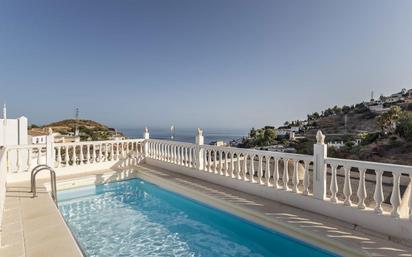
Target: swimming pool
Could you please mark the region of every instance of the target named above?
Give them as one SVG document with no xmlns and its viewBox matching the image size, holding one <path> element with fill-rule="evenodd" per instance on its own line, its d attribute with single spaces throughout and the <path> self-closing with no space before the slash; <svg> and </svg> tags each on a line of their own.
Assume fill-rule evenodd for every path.
<svg viewBox="0 0 412 257">
<path fill-rule="evenodd" d="M 310 256 L 337 256 L 330 253 L 279 233 L 262 227 L 225 212 L 216 209 L 166 190 L 140 179 L 128 180 L 95 186 L 90 186 L 59 192 L 59 207 L 65 219 L 80 245 L 87 257 L 142 256 Z"/>
</svg>

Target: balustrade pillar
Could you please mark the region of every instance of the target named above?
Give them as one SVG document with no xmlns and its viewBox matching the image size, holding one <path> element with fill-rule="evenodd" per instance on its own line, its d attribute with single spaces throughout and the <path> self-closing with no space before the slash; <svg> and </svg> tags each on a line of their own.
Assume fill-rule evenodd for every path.
<svg viewBox="0 0 412 257">
<path fill-rule="evenodd" d="M 149 130 L 147 127 L 145 127 L 143 135 L 144 143 L 143 141 L 144 147 L 143 146 L 144 150 L 144 154 L 143 152 L 144 157 L 149 157 L 149 143 L 148 141 L 150 137 Z"/>
<path fill-rule="evenodd" d="M 196 136 L 196 140 L 195 140 L 197 147 L 195 148 L 196 154 L 195 153 L 196 165 L 196 169 L 200 170 L 204 170 L 204 161 L 205 163 L 204 156 L 204 150 L 202 147 L 203 143 L 204 145 L 204 141 L 203 130 L 199 128 L 197 130 Z"/>
<path fill-rule="evenodd" d="M 54 168 L 55 153 L 54 146 L 54 138 L 51 127 L 49 129 L 48 134 L 46 138 L 46 164 L 51 167 Z"/>
<path fill-rule="evenodd" d="M 326 200 L 326 168 L 325 159 L 327 156 L 327 146 L 324 142 L 325 137 L 319 129 L 316 136 L 317 142 L 314 146 L 314 162 L 313 169 L 314 167 L 313 176 L 313 193 L 315 198 L 322 200 Z"/>
</svg>

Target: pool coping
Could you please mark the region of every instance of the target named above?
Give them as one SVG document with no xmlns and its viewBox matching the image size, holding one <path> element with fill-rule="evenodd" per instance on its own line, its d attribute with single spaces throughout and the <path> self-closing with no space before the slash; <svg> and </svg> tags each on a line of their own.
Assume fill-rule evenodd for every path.
<svg viewBox="0 0 412 257">
<path fill-rule="evenodd" d="M 325 250 L 333 254 L 344 256 L 351 256 L 355 257 L 362 256 L 369 256 L 366 254 L 360 254 L 355 250 L 337 242 L 336 240 L 326 240 L 324 238 L 311 234 L 306 231 L 297 229 L 284 223 L 278 222 L 274 219 L 270 219 L 266 216 L 258 212 L 231 203 L 183 186 L 160 177 L 146 171 L 139 170 L 138 177 L 165 189 L 210 206 L 217 209 L 231 214 L 246 220 L 282 234 L 320 249 Z"/>
<path fill-rule="evenodd" d="M 3 239 L 0 248 L 0 255 L 7 257 L 19 257 L 23 256 L 28 257 L 80 257 L 84 256 L 82 252 L 58 208 L 54 202 L 48 190 L 43 186 L 38 186 L 38 196 L 33 199 L 29 185 L 23 184 L 7 185 L 7 191 L 5 209 L 5 218 L 2 225 L 4 229 L 1 231 Z"/>
</svg>

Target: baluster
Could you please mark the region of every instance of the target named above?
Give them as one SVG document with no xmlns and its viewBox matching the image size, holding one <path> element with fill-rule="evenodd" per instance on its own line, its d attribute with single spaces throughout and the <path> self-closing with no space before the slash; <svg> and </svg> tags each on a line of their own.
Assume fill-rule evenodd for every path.
<svg viewBox="0 0 412 257">
<path fill-rule="evenodd" d="M 228 162 L 228 153 L 226 152 L 220 151 L 219 154 L 220 171 L 220 175 L 228 176 L 229 175 L 228 172 L 229 165 Z M 224 154 L 224 158 L 223 156 Z"/>
<path fill-rule="evenodd" d="M 186 147 L 184 147 L 185 159 L 185 166 L 188 167 L 189 167 L 188 156 L 188 148 Z"/>
<path fill-rule="evenodd" d="M 271 175 L 270 168 L 271 157 L 270 156 L 266 156 L 265 159 L 266 163 L 265 176 L 266 181 L 266 185 L 269 187 L 271 186 L 270 179 Z"/>
<path fill-rule="evenodd" d="M 343 192 L 345 196 L 344 205 L 349 206 L 353 205 L 352 204 L 351 199 L 352 192 L 351 181 L 350 177 L 351 177 L 350 173 L 351 171 L 351 167 L 345 166 L 344 167 L 345 176 Z"/>
<path fill-rule="evenodd" d="M 16 172 L 21 172 L 20 167 L 21 169 L 20 156 L 20 151 L 17 147 L 16 149 Z"/>
<path fill-rule="evenodd" d="M 110 160 L 113 161 L 114 161 L 115 156 L 114 155 L 114 146 L 112 142 L 110 145 Z"/>
<path fill-rule="evenodd" d="M 163 161 L 163 144 L 161 143 L 159 143 L 159 148 L 158 146 L 159 152 L 159 158 L 158 159 L 162 161 Z"/>
<path fill-rule="evenodd" d="M 237 177 L 240 181 L 242 179 L 241 174 L 241 165 L 240 160 L 241 162 L 241 158 L 239 153 L 236 153 L 236 162 L 237 160 L 236 167 Z"/>
<path fill-rule="evenodd" d="M 288 171 L 288 167 L 289 159 L 283 159 L 284 167 L 283 178 L 282 176 L 283 184 L 283 189 L 287 191 L 290 190 L 289 185 L 288 187 L 289 176 Z"/>
<path fill-rule="evenodd" d="M 227 152 L 224 153 L 225 154 L 225 158 L 223 159 L 223 152 L 221 151 L 217 151 L 217 152 L 219 155 L 219 167 L 217 167 L 218 171 L 218 174 L 226 176 L 228 176 L 228 163 L 227 156 Z M 220 162 L 222 166 L 221 169 L 219 169 L 220 167 Z"/>
<path fill-rule="evenodd" d="M 219 171 L 220 175 L 223 175 L 224 174 L 224 170 L 227 168 L 225 167 L 224 166 L 223 153 L 222 151 L 218 151 L 219 161 Z M 226 167 L 226 164 L 225 165 Z"/>
<path fill-rule="evenodd" d="M 358 199 L 359 197 L 358 203 L 358 207 L 359 209 L 363 209 L 366 207 L 365 202 L 367 195 L 365 184 L 365 175 L 366 169 L 362 168 L 359 168 L 359 184 L 357 193 Z"/>
<path fill-rule="evenodd" d="M 193 158 L 192 154 L 193 152 L 193 148 L 189 148 L 189 167 L 192 168 L 194 167 L 193 162 Z"/>
<path fill-rule="evenodd" d="M 276 158 L 274 160 L 274 167 L 273 178 L 274 182 L 273 185 L 275 189 L 278 189 L 279 187 L 279 160 L 280 159 Z"/>
<path fill-rule="evenodd" d="M 41 148 L 37 147 L 39 148 L 35 148 L 37 149 L 37 165 L 40 165 L 41 163 Z"/>
<path fill-rule="evenodd" d="M 384 213 L 383 212 L 382 204 L 384 195 L 383 194 L 382 181 L 382 177 L 383 171 L 381 170 L 375 170 L 376 178 L 376 183 L 375 187 L 374 198 L 376 205 L 375 209 L 375 213 L 380 214 Z"/>
<path fill-rule="evenodd" d="M 70 165 L 69 160 L 70 162 L 69 157 L 69 150 L 68 146 L 65 146 L 65 158 L 64 156 L 65 161 L 65 165 L 66 167 Z"/>
<path fill-rule="evenodd" d="M 157 151 L 158 149 L 158 160 L 163 161 L 163 143 L 161 142 L 156 143 L 158 144 Z"/>
<path fill-rule="evenodd" d="M 73 147 L 74 162 L 74 165 L 78 165 L 77 160 L 78 162 L 78 158 L 77 153 L 76 151 L 77 147 L 76 145 L 74 146 Z"/>
<path fill-rule="evenodd" d="M 263 181 L 263 159 L 262 155 L 259 155 L 258 158 L 258 178 L 259 184 L 264 184 Z"/>
<path fill-rule="evenodd" d="M 6 159 L 7 173 L 11 172 L 10 156 L 10 151 L 12 150 L 8 149 L 6 153 Z"/>
<path fill-rule="evenodd" d="M 234 160 L 234 153 L 232 152 L 230 152 L 230 174 L 229 174 L 231 178 L 236 178 L 236 176 L 234 174 L 235 167 Z"/>
<path fill-rule="evenodd" d="M 305 195 L 309 195 L 309 182 L 310 184 L 309 177 L 309 166 L 310 162 L 308 161 L 304 161 L 304 182 L 303 180 L 304 189 L 303 194 Z"/>
<path fill-rule="evenodd" d="M 181 166 L 185 165 L 184 164 L 184 148 L 181 146 L 179 146 L 180 163 Z"/>
<path fill-rule="evenodd" d="M 255 173 L 254 162 L 255 155 L 253 155 L 252 157 L 251 155 L 250 162 L 250 180 L 252 183 L 256 183 L 256 180 L 254 178 Z"/>
<path fill-rule="evenodd" d="M 27 170 L 30 171 L 31 171 L 32 155 L 32 148 L 29 147 L 28 149 L 28 153 L 27 166 Z"/>
<path fill-rule="evenodd" d="M 78 164 L 82 165 L 84 160 L 83 147 L 83 145 L 78 146 L 80 147 L 80 163 Z"/>
<path fill-rule="evenodd" d="M 230 174 L 230 173 L 229 152 L 224 152 L 224 157 L 225 155 L 224 160 L 222 156 L 222 161 L 224 164 L 224 169 L 221 174 L 227 176 L 231 175 Z"/>
<path fill-rule="evenodd" d="M 88 143 L 86 146 L 86 164 L 89 164 L 90 162 L 90 157 L 91 159 L 90 152 L 90 146 Z"/>
<path fill-rule="evenodd" d="M 337 198 L 336 196 L 338 191 L 337 178 L 336 174 L 337 172 L 337 165 L 333 164 L 332 166 L 331 164 L 331 179 L 330 184 L 331 198 L 331 202 L 337 203 Z"/>
<path fill-rule="evenodd" d="M 182 160 L 181 158 L 182 162 L 182 166 L 186 166 L 186 155 L 185 153 L 186 147 L 182 146 L 180 147 L 182 155 Z"/>
<path fill-rule="evenodd" d="M 97 155 L 97 145 L 95 144 L 92 145 L 93 149 L 92 155 L 93 161 L 93 163 L 96 163 L 97 161 L 98 156 Z M 118 151 L 118 145 L 116 142 L 116 151 Z"/>
<path fill-rule="evenodd" d="M 61 157 L 61 148 L 59 145 L 57 148 L 57 167 L 61 167 L 62 158 Z"/>
<path fill-rule="evenodd" d="M 217 169 L 217 165 L 216 160 L 217 162 L 216 158 L 217 160 L 217 155 L 216 150 L 213 150 L 213 170 L 215 174 L 218 174 Z"/>
<path fill-rule="evenodd" d="M 204 148 L 204 153 L 205 155 L 203 159 L 204 159 L 204 170 L 207 172 L 209 172 L 208 164 L 209 158 L 209 154 L 207 150 L 205 149 Z"/>
<path fill-rule="evenodd" d="M 401 202 L 400 191 L 399 184 L 400 186 L 400 174 L 398 173 L 393 173 L 393 183 L 392 194 L 390 200 L 392 207 L 391 216 L 397 218 L 399 217 L 399 207 Z"/>
<path fill-rule="evenodd" d="M 243 169 L 244 181 L 248 181 L 247 175 L 248 169 L 247 170 L 248 166 L 247 163 L 248 155 L 244 154 Z"/>
<path fill-rule="evenodd" d="M 297 160 L 293 160 L 294 166 L 293 174 L 292 179 L 293 187 L 292 191 L 296 193 L 299 193 L 299 187 L 298 189 L 299 181 L 299 173 L 298 175 L 299 167 L 299 161 Z"/>
<path fill-rule="evenodd" d="M 169 158 L 168 153 L 168 146 L 165 142 L 163 145 L 163 161 L 167 162 L 168 160 L 168 156 Z"/>
<path fill-rule="evenodd" d="M 176 146 L 177 156 L 177 164 L 180 165 L 181 163 L 181 157 L 180 146 Z"/>
<path fill-rule="evenodd" d="M 175 162 L 175 164 L 179 164 L 179 160 L 178 147 L 176 144 L 174 147 Z"/>
<path fill-rule="evenodd" d="M 108 161 L 108 156 L 109 158 L 108 151 L 108 144 L 104 144 L 105 156 L 105 161 Z"/>
<path fill-rule="evenodd" d="M 174 163 L 175 163 L 176 159 L 175 150 L 175 146 L 173 145 L 171 145 L 171 162 Z"/>
</svg>

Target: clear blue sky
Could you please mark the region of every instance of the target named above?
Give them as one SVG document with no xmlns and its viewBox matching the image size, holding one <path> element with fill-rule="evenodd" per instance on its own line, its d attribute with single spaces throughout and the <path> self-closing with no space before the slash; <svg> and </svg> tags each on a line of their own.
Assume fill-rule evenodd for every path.
<svg viewBox="0 0 412 257">
<path fill-rule="evenodd" d="M 371 92 L 389 94 L 404 88 L 412 88 L 412 1 L 365 0 L 361 1 L 297 0 L 272 1 L 214 0 L 203 1 L 191 0 L 150 0 L 146 1 L 130 0 L 70 0 L 66 1 L 44 0 L 0 0 L 0 101 L 7 101 L 10 116 L 26 115 L 31 122 L 40 124 L 72 117 L 74 106 L 80 107 L 81 117 L 97 120 L 119 128 L 145 126 L 159 127 L 174 124 L 181 127 L 234 128 L 257 127 L 305 117 L 307 113 L 321 110 L 329 106 L 356 103 L 367 99 Z"/>
</svg>

